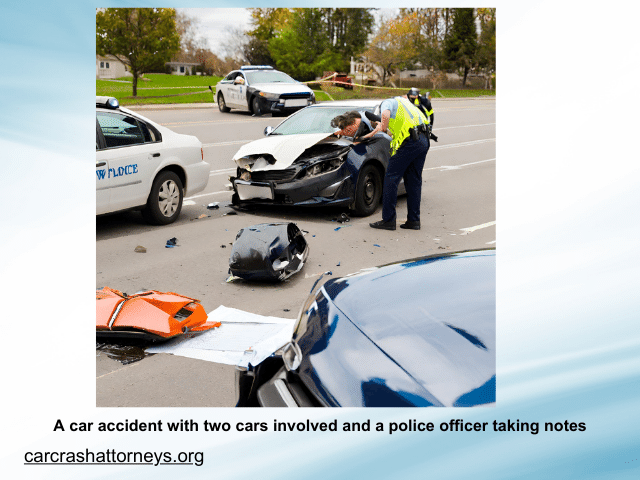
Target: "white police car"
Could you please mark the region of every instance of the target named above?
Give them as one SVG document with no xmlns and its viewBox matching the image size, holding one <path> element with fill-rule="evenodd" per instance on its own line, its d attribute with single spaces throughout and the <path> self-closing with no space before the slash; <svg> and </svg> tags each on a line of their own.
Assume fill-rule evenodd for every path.
<svg viewBox="0 0 640 480">
<path fill-rule="evenodd" d="M 141 209 L 144 217 L 150 223 L 164 225 L 174 222 L 180 214 L 184 197 L 204 190 L 209 180 L 210 166 L 203 159 L 202 143 L 194 136 L 178 134 L 143 117 L 125 108 L 121 108 L 116 98 L 96 96 L 96 214 L 100 215 L 128 209 Z"/>
<path fill-rule="evenodd" d="M 275 70 L 269 66 L 243 66 L 238 70 L 234 70 L 216 85 L 215 98 L 221 112 L 227 112 L 232 108 L 251 112 L 258 116 L 266 113 L 279 114 L 285 114 L 290 113 L 315 103 L 315 95 L 309 87 L 295 80 L 285 73 Z"/>
</svg>

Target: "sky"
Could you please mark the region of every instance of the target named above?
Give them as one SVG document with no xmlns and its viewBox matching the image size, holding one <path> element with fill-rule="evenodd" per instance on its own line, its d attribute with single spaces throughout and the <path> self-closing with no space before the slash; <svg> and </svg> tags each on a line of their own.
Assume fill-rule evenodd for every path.
<svg viewBox="0 0 640 480">
<path fill-rule="evenodd" d="M 249 9 L 243 8 L 177 8 L 176 10 L 185 14 L 197 20 L 198 28 L 201 37 L 207 40 L 209 49 L 218 56 L 224 56 L 224 44 L 229 37 L 229 30 L 237 28 L 247 31 L 250 26 L 250 13 Z M 397 9 L 378 9 L 374 11 L 376 22 L 381 15 L 390 16 Z"/>
</svg>

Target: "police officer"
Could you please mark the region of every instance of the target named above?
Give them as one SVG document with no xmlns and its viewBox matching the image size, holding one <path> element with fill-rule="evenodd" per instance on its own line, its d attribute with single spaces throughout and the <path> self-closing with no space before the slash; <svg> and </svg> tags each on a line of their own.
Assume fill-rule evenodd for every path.
<svg viewBox="0 0 640 480">
<path fill-rule="evenodd" d="M 431 103 L 431 99 L 430 92 L 426 92 L 426 96 L 420 96 L 419 89 L 415 88 L 411 88 L 407 95 L 408 99 L 413 103 L 418 106 L 421 110 L 427 117 L 429 121 L 429 136 L 430 140 L 438 141 L 438 137 L 434 135 L 432 131 L 435 117 Z"/>
<path fill-rule="evenodd" d="M 407 94 L 408 99 L 420 109 L 427 117 L 429 121 L 429 129 L 431 130 L 433 126 L 435 117 L 433 109 L 431 103 L 431 99 L 430 94 L 428 91 L 425 96 L 421 96 L 418 88 L 412 87 Z"/>
<path fill-rule="evenodd" d="M 392 137 L 391 145 L 392 153 L 384 178 L 382 220 L 369 225 L 373 228 L 391 230 L 396 230 L 396 214 L 397 192 L 400 180 L 404 177 L 407 194 L 408 219 L 400 227 L 406 229 L 420 230 L 420 209 L 422 178 L 422 172 L 429 147 L 428 126 L 428 118 L 405 96 L 384 100 L 380 106 L 381 120 L 371 133 L 365 135 L 363 139 L 369 138 L 379 132 L 388 130 Z"/>
</svg>

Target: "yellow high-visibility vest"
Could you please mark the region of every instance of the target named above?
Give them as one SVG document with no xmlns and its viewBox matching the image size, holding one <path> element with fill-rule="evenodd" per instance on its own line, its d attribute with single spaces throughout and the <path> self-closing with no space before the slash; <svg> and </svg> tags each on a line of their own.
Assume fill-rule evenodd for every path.
<svg viewBox="0 0 640 480">
<path fill-rule="evenodd" d="M 388 128 L 392 135 L 391 148 L 393 155 L 405 139 L 410 135 L 409 130 L 421 123 L 428 124 L 428 120 L 422 112 L 418 108 L 403 97 L 396 97 L 398 104 L 397 114 L 395 118 L 390 118 Z"/>
<path fill-rule="evenodd" d="M 430 123 L 429 118 L 433 113 L 433 107 L 431 110 L 427 111 L 426 110 L 427 120 L 427 124 L 429 124 Z M 414 104 L 417 106 L 421 105 L 420 104 L 420 101 L 418 97 L 414 100 Z"/>
</svg>

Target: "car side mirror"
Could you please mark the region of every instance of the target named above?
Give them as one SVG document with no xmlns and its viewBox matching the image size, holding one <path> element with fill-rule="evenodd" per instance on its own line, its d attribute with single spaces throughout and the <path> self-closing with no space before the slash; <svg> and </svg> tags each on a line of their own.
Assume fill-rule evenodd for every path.
<svg viewBox="0 0 640 480">
<path fill-rule="evenodd" d="M 267 136 L 271 134 L 273 132 L 274 128 L 275 127 L 268 125 L 270 126 L 266 126 L 264 130 L 264 135 Z"/>
</svg>

